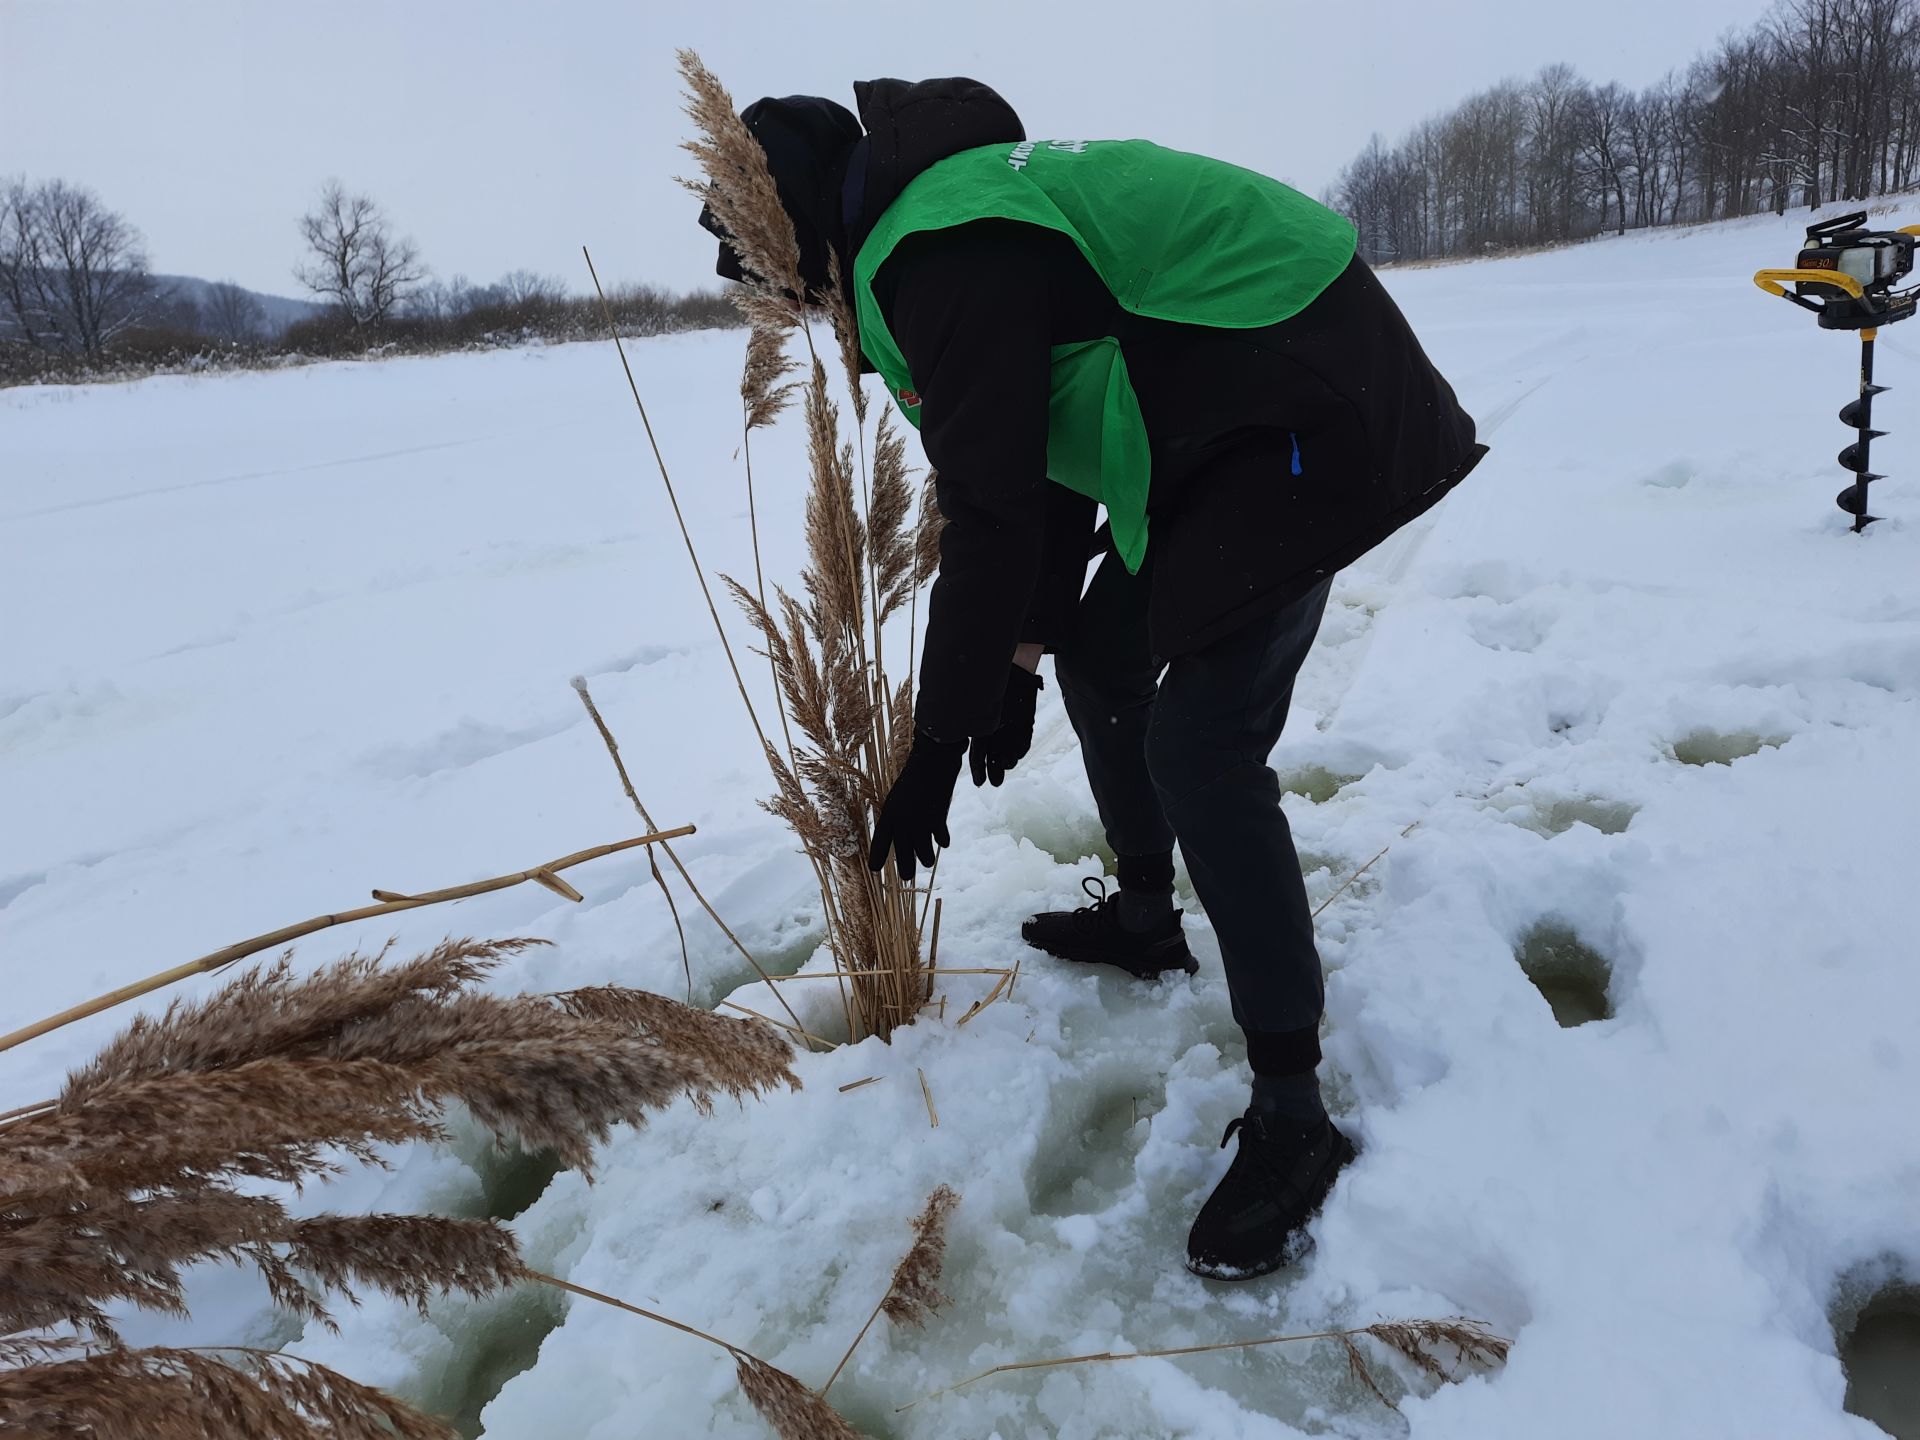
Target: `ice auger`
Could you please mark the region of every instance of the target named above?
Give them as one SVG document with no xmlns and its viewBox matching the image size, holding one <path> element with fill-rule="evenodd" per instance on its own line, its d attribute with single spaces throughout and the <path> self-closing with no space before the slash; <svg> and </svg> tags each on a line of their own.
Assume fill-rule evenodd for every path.
<svg viewBox="0 0 1920 1440">
<path fill-rule="evenodd" d="M 1914 269 L 1917 225 L 1887 232 L 1866 230 L 1867 212 L 1855 212 L 1809 226 L 1794 269 L 1761 269 L 1753 278 L 1760 288 L 1815 313 L 1822 329 L 1857 331 L 1862 339 L 1859 394 L 1839 411 L 1840 422 L 1856 431 L 1858 437 L 1838 454 L 1839 464 L 1856 477 L 1836 498 L 1839 507 L 1854 517 L 1853 530 L 1858 533 L 1877 518 L 1868 512 L 1868 486 L 1884 477 L 1870 472 L 1870 441 L 1888 432 L 1872 428 L 1872 399 L 1889 388 L 1873 382 L 1874 345 L 1879 328 L 1912 317 L 1920 307 L 1920 284 L 1900 292 L 1892 287 Z"/>
</svg>

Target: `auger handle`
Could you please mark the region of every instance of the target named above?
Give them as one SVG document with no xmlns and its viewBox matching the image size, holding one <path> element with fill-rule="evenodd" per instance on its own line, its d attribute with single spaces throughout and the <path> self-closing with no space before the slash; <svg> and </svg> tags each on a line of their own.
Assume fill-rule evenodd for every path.
<svg viewBox="0 0 1920 1440">
<path fill-rule="evenodd" d="M 1799 283 L 1828 285 L 1844 291 L 1851 299 L 1862 299 L 1865 291 L 1859 281 L 1841 271 L 1792 268 L 1759 270 L 1753 277 L 1755 285 L 1771 294 L 1794 300 L 1803 298 L 1789 294 L 1785 285 Z"/>
</svg>

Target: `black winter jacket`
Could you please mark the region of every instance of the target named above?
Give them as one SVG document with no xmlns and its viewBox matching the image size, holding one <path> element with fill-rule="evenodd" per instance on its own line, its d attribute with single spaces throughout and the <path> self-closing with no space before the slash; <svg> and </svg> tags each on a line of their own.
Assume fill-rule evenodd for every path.
<svg viewBox="0 0 1920 1440">
<path fill-rule="evenodd" d="M 921 728 L 945 740 L 995 729 L 1012 651 L 1019 642 L 1063 639 L 1093 550 L 1094 504 L 1045 479 L 1051 346 L 1102 336 L 1118 337 L 1152 445 L 1149 550 L 1155 554 L 1150 629 L 1154 653 L 1171 660 L 1293 600 L 1431 506 L 1484 455 L 1467 416 L 1375 276 L 1358 260 L 1302 313 L 1264 330 L 1229 330 L 1144 319 L 1125 312 L 1065 235 L 1016 222 L 991 220 L 908 238 L 875 277 L 876 297 L 921 396 L 921 435 L 947 523 L 928 618 L 917 719 Z M 881 213 L 920 171 L 965 148 L 1026 137 L 1010 107 L 976 81 L 875 81 L 855 87 L 866 135 L 849 159 L 843 193 L 845 269 Z M 1208 462 L 1245 444 L 1264 444 L 1276 457 L 1270 471 Z"/>
</svg>

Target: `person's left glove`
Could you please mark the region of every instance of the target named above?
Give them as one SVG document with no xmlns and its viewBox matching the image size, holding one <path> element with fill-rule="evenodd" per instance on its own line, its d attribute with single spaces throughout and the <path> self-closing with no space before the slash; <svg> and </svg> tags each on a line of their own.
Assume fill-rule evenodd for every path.
<svg viewBox="0 0 1920 1440">
<path fill-rule="evenodd" d="M 907 760 L 884 801 L 876 819 L 868 859 L 870 871 L 882 871 L 891 849 L 902 882 L 912 883 L 916 860 L 931 867 L 936 857 L 936 848 L 950 845 L 947 817 L 962 761 L 967 751 L 967 741 L 943 742 L 917 731 Z"/>
<path fill-rule="evenodd" d="M 972 780 L 976 787 L 988 782 L 998 788 L 1006 776 L 1030 751 L 1035 726 L 1037 698 L 1045 683 L 1040 676 L 1018 664 L 1013 664 L 1001 706 L 999 726 L 989 735 L 973 737 L 969 757 Z"/>
</svg>

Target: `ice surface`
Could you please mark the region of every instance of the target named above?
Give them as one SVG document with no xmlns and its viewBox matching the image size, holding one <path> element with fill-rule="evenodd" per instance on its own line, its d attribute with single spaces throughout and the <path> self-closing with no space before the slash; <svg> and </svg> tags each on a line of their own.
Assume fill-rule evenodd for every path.
<svg viewBox="0 0 1920 1440">
<path fill-rule="evenodd" d="M 1023 968 L 1012 996 L 958 1025 L 992 976 L 952 976 L 944 1022 L 801 1061 L 804 1091 L 704 1118 L 683 1107 L 612 1143 L 595 1185 L 495 1161 L 466 1143 L 307 1197 L 308 1205 L 514 1213 L 533 1262 L 728 1337 L 818 1385 L 873 1306 L 929 1190 L 956 1186 L 945 1312 L 922 1332 L 875 1327 L 832 1397 L 870 1435 L 907 1440 L 1061 1437 L 1860 1437 L 1834 1332 L 1847 1276 L 1920 1277 L 1914 856 L 1920 810 L 1920 427 L 1901 423 L 1903 386 L 1920 387 L 1920 336 L 1886 333 L 1885 522 L 1855 538 L 1830 498 L 1854 351 L 1747 282 L 1797 240 L 1800 217 L 1600 242 L 1563 252 L 1386 277 L 1495 449 L 1455 498 L 1342 576 L 1275 763 L 1317 901 L 1390 841 L 1394 849 L 1320 917 L 1329 984 L 1326 1085 L 1364 1153 L 1334 1194 L 1297 1271 L 1237 1288 L 1203 1284 L 1179 1268 L 1186 1224 L 1227 1161 L 1217 1144 L 1247 1079 L 1206 921 L 1183 891 L 1201 974 L 1156 987 L 1052 965 L 1017 941 L 1021 915 L 1081 900 L 1104 849 L 1055 692 L 1044 695 L 1034 754 L 1004 789 L 962 792 L 942 868 L 944 965 Z M 241 937 L 364 897 L 484 877 L 639 831 L 567 679 L 586 675 L 657 820 L 700 825 L 681 851 L 719 910 L 777 974 L 821 964 L 808 869 L 756 802 L 766 782 L 609 348 L 581 346 L 208 379 L 0 393 L 0 935 L 11 1014 L 25 1020 Z M 472 1407 L 490 1437 L 762 1437 L 721 1354 L 611 1309 L 534 1297 L 413 1314 L 372 1301 L 333 1339 L 275 1323 L 254 1286 L 216 1270 L 196 1286 L 194 1323 L 139 1332 L 269 1340 L 449 1408 Z M 454 933 L 545 936 L 500 982 L 545 989 L 610 980 L 685 993 L 673 926 L 642 861 L 627 856 L 570 872 L 583 906 L 528 887 L 303 942 L 300 960 Z M 895 1408 L 1002 1361 L 1226 1341 L 1396 1316 L 1478 1315 L 1518 1343 L 1504 1372 L 1437 1390 L 1381 1361 L 1404 1420 L 1353 1385 L 1331 1347 L 1288 1347 L 1007 1375 L 901 1412 Z M 708 565 L 750 574 L 734 388 L 738 335 L 636 343 L 631 356 Z M 755 446 L 769 574 L 798 571 L 798 437 L 782 430 Z M 124 1014 L 0 1055 L 0 1108 L 42 1097 Z M 1606 1018 L 1564 1028 L 1522 961 L 1564 956 L 1566 935 L 1603 964 Z M 721 935 L 684 901 L 696 1000 L 774 1005 Z M 805 1015 L 832 1009 L 831 979 L 784 986 Z"/>
</svg>

